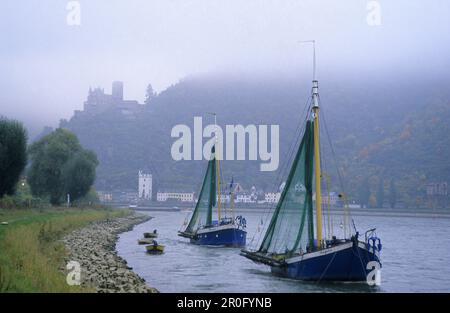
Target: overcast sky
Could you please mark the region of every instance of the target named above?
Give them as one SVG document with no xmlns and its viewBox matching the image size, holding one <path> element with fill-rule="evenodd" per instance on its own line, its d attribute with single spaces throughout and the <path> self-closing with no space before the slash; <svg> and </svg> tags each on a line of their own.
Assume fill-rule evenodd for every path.
<svg viewBox="0 0 450 313">
<path fill-rule="evenodd" d="M 147 84 L 151 82 L 156 90 L 160 91 L 187 75 L 215 71 L 254 71 L 305 70 L 311 67 L 311 50 L 299 44 L 299 40 L 315 39 L 317 43 L 318 69 L 319 78 L 327 69 L 344 75 L 349 72 L 367 75 L 376 72 L 391 76 L 395 73 L 432 75 L 442 73 L 450 68 L 450 0 L 378 0 L 381 7 L 381 26 L 370 26 L 367 22 L 367 0 L 324 1 L 316 0 L 271 1 L 263 0 L 80 0 L 80 26 L 67 25 L 67 1 L 63 0 L 2 0 L 0 6 L 0 114 L 24 120 L 28 125 L 32 120 L 39 125 L 48 124 L 55 126 L 60 118 L 69 118 L 74 109 L 81 109 L 89 87 L 102 86 L 109 93 L 112 80 L 124 80 L 126 98 L 143 101 Z"/>
</svg>

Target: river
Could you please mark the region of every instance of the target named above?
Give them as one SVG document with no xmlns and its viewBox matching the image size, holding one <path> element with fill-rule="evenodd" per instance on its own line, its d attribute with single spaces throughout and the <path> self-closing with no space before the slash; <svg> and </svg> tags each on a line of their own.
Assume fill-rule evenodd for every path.
<svg viewBox="0 0 450 313">
<path fill-rule="evenodd" d="M 186 218 L 186 212 L 145 212 L 151 215 L 153 219 L 137 226 L 131 231 L 121 234 L 116 247 L 120 256 L 127 260 L 129 266 L 152 286 L 163 292 L 336 292 L 450 292 L 450 218 L 436 217 L 403 217 L 387 214 L 383 216 L 352 216 L 360 233 L 372 227 L 376 227 L 378 236 L 382 238 L 383 248 L 381 253 L 383 266 L 380 286 L 370 287 L 364 283 L 318 283 L 304 282 L 278 277 L 271 274 L 269 267 L 257 264 L 239 255 L 239 249 L 231 248 L 198 246 L 190 244 L 187 239 L 178 237 L 177 233 Z M 156 228 L 159 234 L 158 243 L 165 245 L 165 253 L 161 255 L 148 255 L 145 251 L 145 246 L 137 245 L 137 239 L 141 238 L 143 232 L 150 231 Z M 248 227 L 247 243 L 249 243 L 256 232 L 257 227 L 263 213 L 245 212 Z"/>
</svg>

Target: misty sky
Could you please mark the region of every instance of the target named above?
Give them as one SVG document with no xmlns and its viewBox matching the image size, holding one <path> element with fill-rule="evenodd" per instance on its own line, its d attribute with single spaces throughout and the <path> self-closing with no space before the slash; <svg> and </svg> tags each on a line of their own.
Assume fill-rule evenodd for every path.
<svg viewBox="0 0 450 313">
<path fill-rule="evenodd" d="M 264 72 L 292 70 L 311 70 L 311 50 L 299 44 L 299 40 L 315 39 L 317 43 L 318 69 L 319 79 L 329 70 L 344 76 L 350 73 L 366 76 L 376 73 L 390 76 L 397 74 L 439 75 L 450 69 L 450 0 L 381 0 L 381 26 L 370 26 L 366 23 L 368 0 L 322 1 L 208 0 L 81 0 L 81 26 L 67 26 L 67 0 L 44 0 L 38 1 L 2 0 L 0 6 L 0 114 L 24 120 L 30 128 L 48 125 L 56 126 L 59 118 L 69 118 L 74 109 L 81 109 L 89 87 L 102 86 L 109 93 L 112 80 L 122 80 L 125 84 L 125 98 L 143 101 L 147 84 L 151 83 L 158 92 L 187 75 L 216 71 L 221 72 Z"/>
</svg>

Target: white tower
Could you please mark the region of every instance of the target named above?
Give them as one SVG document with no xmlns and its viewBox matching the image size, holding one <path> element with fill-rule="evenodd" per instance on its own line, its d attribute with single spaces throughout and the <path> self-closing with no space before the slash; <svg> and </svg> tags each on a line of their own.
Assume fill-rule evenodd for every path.
<svg viewBox="0 0 450 313">
<path fill-rule="evenodd" d="M 141 199 L 146 199 L 151 200 L 152 196 L 152 175 L 150 174 L 145 174 L 141 172 L 143 171 L 139 171 L 138 188 L 138 197 Z"/>
</svg>

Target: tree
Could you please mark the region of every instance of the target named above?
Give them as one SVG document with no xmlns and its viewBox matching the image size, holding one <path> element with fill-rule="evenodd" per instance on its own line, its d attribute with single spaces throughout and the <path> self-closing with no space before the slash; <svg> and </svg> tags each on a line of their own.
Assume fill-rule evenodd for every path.
<svg viewBox="0 0 450 313">
<path fill-rule="evenodd" d="M 62 169 L 62 180 L 64 185 L 65 193 L 69 193 L 72 201 L 73 201 L 82 197 L 88 193 L 95 180 L 95 170 L 98 163 L 96 155 L 90 151 L 83 150 L 76 153 L 65 164 Z"/>
<path fill-rule="evenodd" d="M 83 149 L 80 144 L 76 135 L 65 129 L 59 128 L 53 132 L 43 137 L 38 141 L 32 144 L 29 150 L 29 154 L 32 162 L 29 172 L 28 178 L 32 193 L 37 196 L 49 196 L 51 204 L 58 205 L 63 201 L 67 193 L 71 194 L 72 199 L 83 196 L 87 193 L 95 178 L 95 169 L 98 164 L 97 158 L 94 153 Z"/>
<path fill-rule="evenodd" d="M 397 200 L 397 192 L 395 183 L 394 179 L 391 179 L 390 183 L 389 192 L 389 203 L 391 208 L 394 208 L 396 204 Z"/>
<path fill-rule="evenodd" d="M 360 204 L 367 207 L 369 203 L 371 192 L 370 194 L 370 189 L 368 177 L 367 179 L 366 177 L 360 186 L 358 191 L 359 199 Z"/>
<path fill-rule="evenodd" d="M 17 121 L 7 119 L 1 116 L 0 121 L 0 198 L 6 194 L 9 195 L 15 194 L 16 186 L 20 178 L 20 176 L 26 165 L 27 161 L 26 147 L 27 141 L 27 132 L 21 123 Z"/>
<path fill-rule="evenodd" d="M 80 198 L 76 199 L 73 203 L 76 205 L 81 206 L 92 205 L 96 205 L 100 203 L 100 199 L 96 191 L 93 187 L 91 187 L 87 194 Z"/>
<path fill-rule="evenodd" d="M 144 102 L 147 106 L 149 104 L 154 97 L 156 97 L 156 91 L 155 93 L 151 84 L 148 84 L 146 91 L 146 97 Z"/>
<path fill-rule="evenodd" d="M 380 178 L 376 196 L 376 205 L 378 208 L 382 208 L 384 203 L 384 184 L 383 179 Z"/>
</svg>

